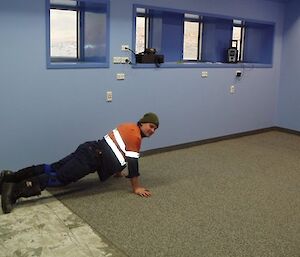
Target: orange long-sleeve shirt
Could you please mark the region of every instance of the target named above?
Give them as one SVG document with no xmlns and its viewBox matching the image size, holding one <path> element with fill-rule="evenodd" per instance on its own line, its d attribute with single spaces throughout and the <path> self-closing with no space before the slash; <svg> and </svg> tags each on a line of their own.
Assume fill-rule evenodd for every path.
<svg viewBox="0 0 300 257">
<path fill-rule="evenodd" d="M 136 177 L 140 175 L 139 172 L 138 161 L 142 138 L 140 129 L 138 125 L 134 123 L 124 123 L 117 126 L 117 128 L 108 133 L 104 138 L 104 141 L 107 146 L 107 150 L 102 153 L 103 157 L 103 164 L 102 171 L 105 178 L 110 174 L 121 171 L 125 168 L 127 163 L 128 171 L 128 178 Z"/>
<path fill-rule="evenodd" d="M 141 141 L 142 139 L 140 129 L 137 124 L 133 123 L 123 123 L 116 127 L 119 132 L 123 141 L 124 141 L 126 151 L 130 151 L 138 153 L 140 152 L 141 145 Z M 108 135 L 114 142 L 121 151 L 121 148 L 117 141 L 113 132 L 112 130 Z"/>
</svg>

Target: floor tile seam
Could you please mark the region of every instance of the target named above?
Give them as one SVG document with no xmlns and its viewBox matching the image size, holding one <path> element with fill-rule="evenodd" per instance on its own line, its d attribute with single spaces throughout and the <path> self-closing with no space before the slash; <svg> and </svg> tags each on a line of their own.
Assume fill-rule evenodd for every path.
<svg viewBox="0 0 300 257">
<path fill-rule="evenodd" d="M 80 217 L 76 214 L 66 205 L 54 196 L 51 192 L 47 191 L 46 192 L 47 194 L 53 196 L 57 202 L 71 213 L 71 215 L 73 215 L 83 223 L 83 226 L 87 226 L 97 238 L 105 244 L 107 248 L 108 248 L 114 252 L 116 251 L 121 253 L 123 257 L 124 256 L 129 257 L 126 252 L 125 253 L 123 249 L 121 249 L 110 240 L 104 235 L 97 232 L 94 229 L 83 217 Z M 109 252 L 107 256 L 111 256 Z"/>
</svg>

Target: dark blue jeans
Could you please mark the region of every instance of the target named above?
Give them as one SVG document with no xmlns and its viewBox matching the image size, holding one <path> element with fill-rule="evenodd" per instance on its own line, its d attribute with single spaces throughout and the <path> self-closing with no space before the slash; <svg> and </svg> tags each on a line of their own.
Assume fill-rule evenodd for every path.
<svg viewBox="0 0 300 257">
<path fill-rule="evenodd" d="M 80 145 L 75 151 L 57 162 L 50 164 L 51 168 L 56 172 L 57 179 L 62 182 L 62 184 L 66 185 L 72 182 L 77 181 L 87 175 L 101 169 L 102 157 L 102 147 L 103 141 L 90 141 Z"/>
</svg>

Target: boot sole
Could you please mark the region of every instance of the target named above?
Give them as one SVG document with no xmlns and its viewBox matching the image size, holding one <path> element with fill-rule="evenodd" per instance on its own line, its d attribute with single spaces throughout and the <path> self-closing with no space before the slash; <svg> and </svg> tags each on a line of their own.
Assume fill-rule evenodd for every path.
<svg viewBox="0 0 300 257">
<path fill-rule="evenodd" d="M 15 184 L 13 183 L 8 183 L 4 182 L 2 185 L 2 189 L 1 202 L 3 213 L 5 213 L 6 214 L 11 212 L 13 208 L 14 202 L 12 201 L 13 189 Z"/>
<path fill-rule="evenodd" d="M 10 171 L 11 170 L 4 170 L 0 172 L 0 196 L 2 193 L 2 186 L 4 182 L 5 176 L 14 172 Z"/>
</svg>

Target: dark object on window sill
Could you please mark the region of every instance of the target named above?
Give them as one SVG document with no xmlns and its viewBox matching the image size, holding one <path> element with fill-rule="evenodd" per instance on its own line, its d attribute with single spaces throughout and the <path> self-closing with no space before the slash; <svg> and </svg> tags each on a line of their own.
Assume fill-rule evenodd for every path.
<svg viewBox="0 0 300 257">
<path fill-rule="evenodd" d="M 135 54 L 136 62 L 137 63 L 155 63 L 158 68 L 161 63 L 164 63 L 164 55 L 160 55 L 156 54 L 156 50 L 152 48 L 147 48 L 143 53 Z"/>
</svg>

